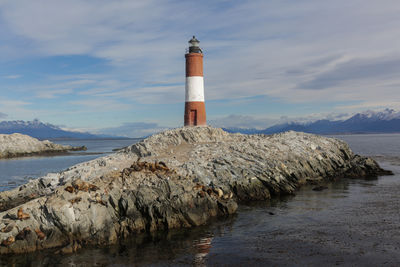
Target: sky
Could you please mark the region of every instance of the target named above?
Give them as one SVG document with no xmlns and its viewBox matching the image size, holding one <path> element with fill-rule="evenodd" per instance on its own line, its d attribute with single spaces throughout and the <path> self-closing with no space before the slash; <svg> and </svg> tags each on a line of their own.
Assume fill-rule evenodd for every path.
<svg viewBox="0 0 400 267">
<path fill-rule="evenodd" d="M 341 118 L 362 110 L 377 110 L 387 108 L 400 109 L 400 2 L 396 0 L 339 0 L 331 1 L 309 0 L 206 0 L 202 1 L 154 0 L 85 0 L 0 0 L 0 120 L 39 120 L 74 130 L 129 136 L 142 136 L 162 129 L 183 126 L 185 68 L 184 55 L 190 38 L 195 34 L 204 53 L 204 75 L 207 118 L 209 124 L 221 127 L 265 128 L 277 122 L 296 119 Z"/>
</svg>

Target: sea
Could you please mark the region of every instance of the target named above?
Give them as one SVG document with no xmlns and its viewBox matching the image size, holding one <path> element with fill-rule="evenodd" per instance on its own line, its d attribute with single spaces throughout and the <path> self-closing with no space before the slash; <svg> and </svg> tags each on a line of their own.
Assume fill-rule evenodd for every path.
<svg viewBox="0 0 400 267">
<path fill-rule="evenodd" d="M 394 175 L 363 179 L 341 179 L 334 182 L 326 183 L 327 189 L 322 191 L 313 191 L 311 186 L 304 186 L 294 195 L 239 206 L 238 212 L 232 216 L 214 219 L 207 225 L 191 229 L 177 230 L 138 235 L 111 246 L 85 248 L 76 253 L 68 255 L 55 255 L 53 250 L 14 256 L 0 256 L 0 265 L 13 266 L 152 266 L 319 266 L 400 266 L 400 134 L 366 134 L 364 135 L 337 135 L 329 137 L 341 139 L 347 142 L 355 153 L 372 157 L 385 169 L 393 171 Z M 86 145 L 88 150 L 67 155 L 50 157 L 32 157 L 4 160 L 0 160 L 0 190 L 7 190 L 50 172 L 57 172 L 74 164 L 111 153 L 113 149 L 124 147 L 138 140 L 63 140 L 57 142 L 62 144 L 79 145 Z"/>
<path fill-rule="evenodd" d="M 73 140 L 69 139 L 65 140 L 62 139 L 58 140 L 51 140 L 51 141 L 62 145 L 81 146 L 87 146 L 87 151 L 75 151 L 60 155 L 47 156 L 34 156 L 6 159 L 0 160 L 0 191 L 4 191 L 9 190 L 25 183 L 32 179 L 40 177 L 52 172 L 58 172 L 76 164 L 94 159 L 112 153 L 116 150 L 133 144 L 142 139 L 107 139 Z"/>
</svg>

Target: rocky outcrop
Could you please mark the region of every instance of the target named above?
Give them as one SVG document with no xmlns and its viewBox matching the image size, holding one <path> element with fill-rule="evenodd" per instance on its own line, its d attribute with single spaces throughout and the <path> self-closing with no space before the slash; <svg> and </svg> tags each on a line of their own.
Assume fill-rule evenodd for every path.
<svg viewBox="0 0 400 267">
<path fill-rule="evenodd" d="M 109 244 L 134 233 L 184 227 L 189 227 L 205 224 L 211 217 L 228 215 L 234 213 L 239 202 L 268 199 L 275 195 L 292 193 L 301 185 L 308 182 L 317 183 L 322 180 L 343 177 L 363 177 L 387 174 L 374 160 L 353 154 L 348 145 L 340 140 L 302 133 L 290 132 L 268 136 L 258 135 L 229 134 L 220 129 L 208 127 L 195 127 L 170 130 L 157 134 L 114 154 L 77 165 L 59 173 L 53 173 L 10 191 L 0 193 L 0 243 L 0 253 L 18 253 L 47 248 L 56 248 L 58 253 L 67 253 L 89 244 Z"/>
<path fill-rule="evenodd" d="M 60 153 L 70 151 L 86 150 L 85 146 L 79 147 L 65 146 L 53 143 L 47 140 L 41 141 L 35 138 L 25 135 L 17 133 L 8 135 L 6 134 L 0 134 L 0 158 L 8 158 L 24 156 L 33 155 L 52 153 Z"/>
</svg>

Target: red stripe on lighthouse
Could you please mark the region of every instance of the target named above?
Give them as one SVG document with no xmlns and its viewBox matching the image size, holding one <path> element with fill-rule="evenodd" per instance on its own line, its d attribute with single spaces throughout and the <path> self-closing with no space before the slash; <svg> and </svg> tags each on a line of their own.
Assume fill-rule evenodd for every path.
<svg viewBox="0 0 400 267">
<path fill-rule="evenodd" d="M 190 53 L 185 55 L 186 61 L 186 77 L 193 76 L 203 76 L 203 54 L 197 53 Z"/>
<path fill-rule="evenodd" d="M 185 126 L 205 126 L 206 124 L 206 120 L 205 103 L 203 102 L 186 102 L 185 105 L 185 113 L 184 120 Z"/>
</svg>

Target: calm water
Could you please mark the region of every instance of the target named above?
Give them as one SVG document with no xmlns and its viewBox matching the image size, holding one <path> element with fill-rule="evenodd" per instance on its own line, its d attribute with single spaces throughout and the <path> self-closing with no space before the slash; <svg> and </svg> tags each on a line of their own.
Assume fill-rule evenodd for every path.
<svg viewBox="0 0 400 267">
<path fill-rule="evenodd" d="M 208 226 L 192 229 L 157 233 L 153 236 L 145 235 L 136 237 L 113 246 L 85 249 L 75 254 L 67 256 L 57 256 L 49 252 L 43 252 L 21 256 L 0 258 L 0 262 L 4 264 L 14 263 L 49 266 L 188 266 L 242 266 L 246 265 L 259 266 L 271 265 L 276 266 L 331 266 L 335 265 L 346 266 L 400 266 L 400 160 L 400 135 L 348 135 L 346 136 L 334 136 L 348 142 L 355 152 L 376 157 L 384 168 L 394 171 L 395 176 L 384 176 L 377 179 L 346 179 L 327 185 L 329 189 L 318 192 L 312 191 L 310 187 L 304 187 L 293 196 L 266 202 L 261 202 L 240 206 L 237 214 L 227 218 L 213 220 Z"/>
<path fill-rule="evenodd" d="M 94 159 L 108 153 L 111 153 L 114 148 L 121 148 L 136 143 L 139 139 L 131 139 L 127 140 L 58 140 L 53 142 L 64 145 L 81 146 L 87 146 L 87 151 L 80 151 L 72 152 L 66 155 L 46 157 L 39 156 L 31 157 L 25 157 L 14 159 L 6 159 L 0 160 L 0 191 L 5 191 L 25 183 L 30 179 L 32 179 L 43 176 L 50 172 L 58 172 L 78 163 Z"/>
</svg>

